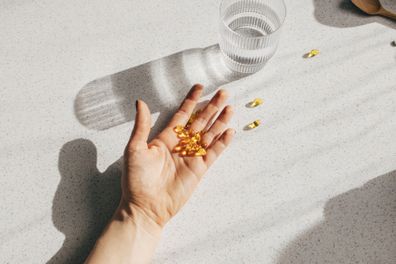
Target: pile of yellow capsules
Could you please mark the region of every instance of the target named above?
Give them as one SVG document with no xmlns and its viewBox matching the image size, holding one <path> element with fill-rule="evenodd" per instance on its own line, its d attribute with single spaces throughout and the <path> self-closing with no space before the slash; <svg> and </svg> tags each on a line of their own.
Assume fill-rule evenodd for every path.
<svg viewBox="0 0 396 264">
<path fill-rule="evenodd" d="M 179 139 L 179 144 L 175 147 L 173 151 L 181 156 L 206 156 L 206 147 L 201 141 L 203 133 L 202 131 L 194 132 L 190 130 L 190 126 L 196 117 L 199 112 L 195 112 L 190 118 L 186 126 L 177 125 L 174 129 L 174 131 Z"/>
<path fill-rule="evenodd" d="M 205 156 L 207 152 L 206 150 L 206 146 L 201 140 L 204 133 L 203 131 L 195 132 L 190 129 L 191 124 L 196 118 L 200 111 L 196 111 L 190 118 L 186 126 L 178 125 L 175 127 L 173 129 L 179 139 L 179 143 L 174 147 L 173 152 L 177 153 L 182 157 L 186 156 L 195 157 L 201 156 Z M 248 108 L 254 108 L 264 103 L 261 98 L 256 98 L 248 104 Z M 257 128 L 261 124 L 261 120 L 256 120 L 246 126 L 248 130 Z"/>
</svg>

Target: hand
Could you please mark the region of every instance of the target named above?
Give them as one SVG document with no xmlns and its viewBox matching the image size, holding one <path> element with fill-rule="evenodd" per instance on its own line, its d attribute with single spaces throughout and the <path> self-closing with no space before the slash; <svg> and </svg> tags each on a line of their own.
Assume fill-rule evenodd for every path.
<svg viewBox="0 0 396 264">
<path fill-rule="evenodd" d="M 215 121 L 211 122 L 213 118 L 222 108 L 227 98 L 225 90 L 219 90 L 216 94 L 198 115 L 191 125 L 191 131 L 206 131 L 201 140 L 208 146 L 206 155 L 202 157 L 182 157 L 172 151 L 178 143 L 178 139 L 173 129 L 177 125 L 186 125 L 204 89 L 201 85 L 195 85 L 190 91 L 178 110 L 166 128 L 150 142 L 147 142 L 151 126 L 151 117 L 149 107 L 142 101 L 136 101 L 136 114 L 135 125 L 131 137 L 125 150 L 124 159 L 125 164 L 122 179 L 122 205 L 127 207 L 133 217 L 140 216 L 162 227 L 179 211 L 189 198 L 204 174 L 225 148 L 229 145 L 235 132 L 233 129 L 225 129 L 233 113 L 231 106 L 226 106 Z"/>
</svg>

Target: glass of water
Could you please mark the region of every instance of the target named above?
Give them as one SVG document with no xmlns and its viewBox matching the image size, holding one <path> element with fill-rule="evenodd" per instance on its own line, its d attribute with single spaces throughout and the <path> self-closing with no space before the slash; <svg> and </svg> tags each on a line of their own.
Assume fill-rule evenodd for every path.
<svg viewBox="0 0 396 264">
<path fill-rule="evenodd" d="M 220 9 L 220 39 L 219 43 L 226 65 L 232 70 L 239 73 L 250 74 L 259 71 L 274 54 L 277 48 L 280 35 L 281 28 L 286 16 L 286 8 L 283 0 L 223 0 Z"/>
</svg>

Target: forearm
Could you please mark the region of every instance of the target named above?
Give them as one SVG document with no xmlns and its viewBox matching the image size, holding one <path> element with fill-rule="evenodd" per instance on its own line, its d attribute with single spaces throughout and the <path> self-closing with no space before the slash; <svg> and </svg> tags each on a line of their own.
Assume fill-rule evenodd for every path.
<svg viewBox="0 0 396 264">
<path fill-rule="evenodd" d="M 135 263 L 140 264 L 149 263 L 154 252 L 156 246 L 160 238 L 161 228 L 155 223 L 149 219 L 141 212 L 137 209 L 129 208 L 123 205 L 120 205 L 109 223 L 96 243 L 91 253 L 85 263 L 87 264 Z"/>
</svg>

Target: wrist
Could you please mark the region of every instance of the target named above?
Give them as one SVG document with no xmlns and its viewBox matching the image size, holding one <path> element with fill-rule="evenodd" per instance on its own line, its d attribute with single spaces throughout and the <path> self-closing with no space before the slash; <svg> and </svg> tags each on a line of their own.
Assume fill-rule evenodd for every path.
<svg viewBox="0 0 396 264">
<path fill-rule="evenodd" d="M 163 227 L 158 224 L 144 212 L 145 211 L 136 206 L 128 203 L 122 200 L 115 213 L 114 218 L 121 221 L 131 222 L 135 227 L 135 228 L 140 229 L 147 233 L 154 238 L 159 238 L 162 232 Z"/>
</svg>

